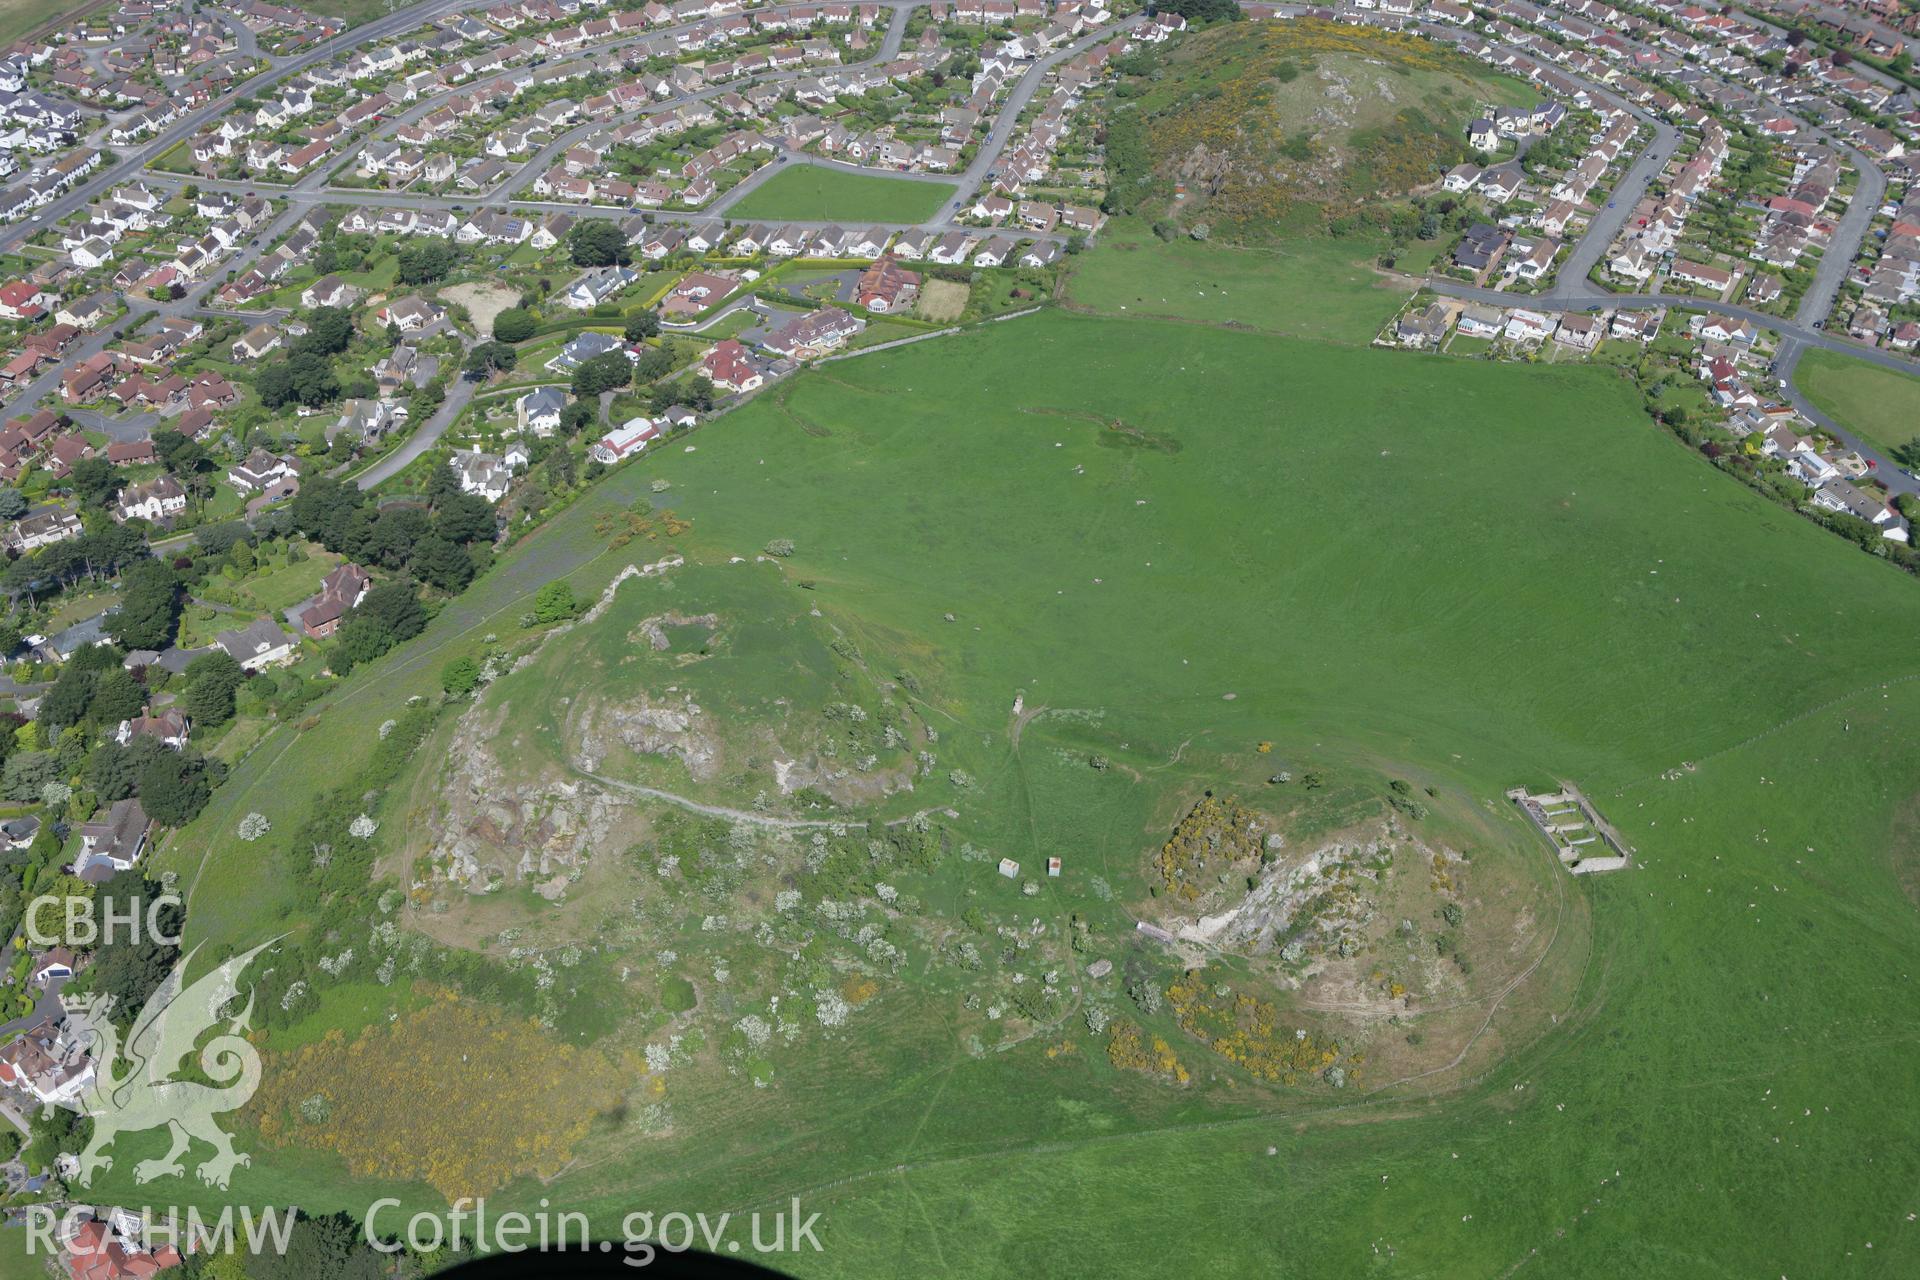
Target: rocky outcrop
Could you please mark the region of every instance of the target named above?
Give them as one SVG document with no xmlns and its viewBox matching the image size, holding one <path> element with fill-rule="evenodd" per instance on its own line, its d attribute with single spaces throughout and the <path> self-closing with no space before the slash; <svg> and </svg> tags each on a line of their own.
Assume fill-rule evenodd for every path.
<svg viewBox="0 0 1920 1280">
<path fill-rule="evenodd" d="M 629 801 L 592 783 L 539 779 L 511 782 L 491 748 L 491 735 L 464 732 L 455 740 L 448 778 L 442 790 L 439 834 L 429 853 L 436 873 L 472 892 L 486 892 L 506 883 L 537 881 L 548 896 L 554 896 L 556 877 L 563 881 L 582 868 L 595 849 L 604 846 Z"/>
</svg>

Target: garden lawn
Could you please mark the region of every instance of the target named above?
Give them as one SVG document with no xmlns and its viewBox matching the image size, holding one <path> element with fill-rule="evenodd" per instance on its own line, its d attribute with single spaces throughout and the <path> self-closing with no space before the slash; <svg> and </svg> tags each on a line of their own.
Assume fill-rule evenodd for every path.
<svg viewBox="0 0 1920 1280">
<path fill-rule="evenodd" d="M 118 604 L 120 593 L 116 583 L 103 586 L 81 587 L 58 596 L 50 610 L 46 629 L 48 634 L 56 633 L 102 613 Z"/>
<path fill-rule="evenodd" d="M 1824 349 L 1812 348 L 1804 353 L 1795 372 L 1795 384 L 1810 402 L 1883 454 L 1920 439 L 1920 379 Z"/>
<path fill-rule="evenodd" d="M 307 559 L 294 563 L 263 567 L 240 581 L 219 581 L 213 594 L 222 601 L 276 615 L 317 593 L 322 579 L 339 563 L 341 558 L 314 545 L 309 545 Z"/>
<path fill-rule="evenodd" d="M 955 192 L 953 184 L 853 173 L 815 165 L 789 164 L 728 210 L 728 217 L 736 219 L 915 224 L 933 219 Z"/>
</svg>

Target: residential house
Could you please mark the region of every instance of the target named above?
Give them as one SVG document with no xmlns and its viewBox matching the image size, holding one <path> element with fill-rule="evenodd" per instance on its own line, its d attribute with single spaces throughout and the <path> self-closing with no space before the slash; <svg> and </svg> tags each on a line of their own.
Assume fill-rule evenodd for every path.
<svg viewBox="0 0 1920 1280">
<path fill-rule="evenodd" d="M 661 300 L 658 309 L 662 317 L 670 321 L 687 322 L 721 301 L 738 287 L 741 278 L 737 273 L 722 271 L 694 271 L 674 285 Z"/>
<path fill-rule="evenodd" d="M 520 428 L 542 438 L 553 436 L 561 426 L 567 398 L 563 390 L 556 387 L 539 387 L 519 398 L 516 403 L 516 416 Z"/>
<path fill-rule="evenodd" d="M 1020 255 L 1019 262 L 1021 266 L 1032 268 L 1042 268 L 1053 265 L 1060 259 L 1062 252 L 1061 246 L 1057 241 L 1042 240 L 1033 243 Z"/>
<path fill-rule="evenodd" d="M 1555 331 L 1556 323 L 1553 317 L 1545 313 L 1523 308 L 1516 308 L 1509 314 L 1504 333 L 1508 340 L 1525 343 L 1543 341 Z"/>
<path fill-rule="evenodd" d="M 865 323 L 839 308 L 829 306 L 797 318 L 764 340 L 764 346 L 774 353 L 798 359 L 811 358 L 838 348 L 865 327 Z"/>
<path fill-rule="evenodd" d="M 393 324 L 403 333 L 418 332 L 438 323 L 445 315 L 444 309 L 417 295 L 408 295 L 399 299 L 388 302 L 376 311 L 376 320 L 382 325 Z"/>
<path fill-rule="evenodd" d="M 764 383 L 764 375 L 745 346 L 735 339 L 726 339 L 710 347 L 700 360 L 700 368 L 716 389 L 737 394 L 753 391 Z"/>
<path fill-rule="evenodd" d="M 187 505 L 187 494 L 179 481 L 169 474 L 162 473 L 152 479 L 123 488 L 117 496 L 113 515 L 121 521 L 137 518 L 161 523 L 185 512 Z"/>
<path fill-rule="evenodd" d="M 279 348 L 283 341 L 283 332 L 279 325 L 269 322 L 264 322 L 248 330 L 231 345 L 231 355 L 236 362 L 256 360 Z"/>
<path fill-rule="evenodd" d="M 0 1083 L 44 1106 L 64 1104 L 74 1107 L 96 1078 L 96 1069 L 85 1044 L 72 1033 L 63 1013 L 40 1018 L 0 1050 Z M 85 1255 L 71 1251 L 92 1248 L 89 1228 L 99 1224 L 89 1224 L 80 1228 L 68 1245 L 70 1260 Z M 110 864 L 105 872 L 91 877 L 96 883 L 111 876 Z M 90 1276 L 82 1276 L 75 1267 L 76 1280 L 93 1280 Z M 178 1261 L 178 1254 L 169 1252 L 172 1261 Z"/>
<path fill-rule="evenodd" d="M 327 434 L 330 439 L 342 431 L 349 432 L 349 438 L 371 443 L 379 440 L 404 416 L 405 410 L 385 400 L 371 398 L 367 399 L 350 399 L 345 402 L 341 416 Z"/>
<path fill-rule="evenodd" d="M 136 797 L 115 801 L 105 815 L 83 824 L 80 829 L 81 849 L 75 864 L 75 873 L 88 882 L 98 883 L 110 878 L 113 873 L 134 867 L 145 849 L 151 824 Z"/>
<path fill-rule="evenodd" d="M 372 372 L 379 392 L 384 397 L 390 397 L 414 382 L 418 358 L 414 347 L 402 342 L 376 362 Z"/>
<path fill-rule="evenodd" d="M 78 962 L 75 952 L 64 946 L 54 946 L 36 956 L 29 970 L 29 980 L 35 986 L 44 988 L 56 979 L 71 978 L 76 971 Z M 32 829 L 37 834 L 39 824 L 37 819 L 32 820 Z"/>
<path fill-rule="evenodd" d="M 115 741 L 125 747 L 137 737 L 149 737 L 174 750 L 181 750 L 186 744 L 191 726 L 189 719 L 177 707 L 169 707 L 154 713 L 143 714 L 120 722 L 114 734 Z"/>
<path fill-rule="evenodd" d="M 1512 236 L 1503 229 L 1488 223 L 1477 223 L 1468 228 L 1453 255 L 1453 264 L 1458 268 L 1482 276 L 1498 262 L 1511 243 Z"/>
<path fill-rule="evenodd" d="M 1471 304 L 1463 310 L 1457 323 L 1456 330 L 1459 335 L 1470 338 L 1483 339 L 1496 339 L 1504 332 L 1506 316 L 1499 308 L 1483 304 Z"/>
<path fill-rule="evenodd" d="M 69 403 L 85 403 L 101 399 L 111 387 L 120 367 L 120 359 L 112 353 L 102 352 L 88 358 L 63 372 L 61 379 L 62 398 Z"/>
<path fill-rule="evenodd" d="M 509 450 L 505 455 L 495 455 L 477 451 L 460 451 L 455 453 L 449 464 L 454 469 L 462 492 L 477 495 L 491 503 L 496 503 L 506 496 L 518 468 L 515 464 L 517 458 L 523 467 L 526 453 Z"/>
<path fill-rule="evenodd" d="M 297 644 L 297 638 L 287 633 L 267 618 L 253 620 L 246 628 L 218 632 L 214 640 L 246 671 L 253 672 L 292 661 Z"/>
<path fill-rule="evenodd" d="M 605 465 L 613 465 L 644 450 L 650 442 L 658 438 L 661 433 L 656 424 L 644 417 L 636 417 L 604 436 L 589 449 L 589 456 Z"/>
<path fill-rule="evenodd" d="M 108 461 L 115 466 L 139 466 L 156 464 L 159 459 L 151 438 L 109 443 L 105 455 Z"/>
<path fill-rule="evenodd" d="M 1682 259 L 1674 262 L 1669 273 L 1671 279 L 1703 289 L 1715 296 L 1722 296 L 1735 279 L 1734 273 L 1722 268 L 1706 264 L 1693 263 Z"/>
<path fill-rule="evenodd" d="M 371 578 L 364 569 L 350 561 L 337 567 L 323 579 L 319 593 L 304 606 L 300 614 L 302 629 L 308 637 L 317 640 L 324 639 L 335 633 L 347 613 L 361 602 L 371 587 Z"/>
<path fill-rule="evenodd" d="M 1844 479 L 1835 478 L 1828 481 L 1814 492 L 1813 504 L 1827 510 L 1861 519 L 1879 528 L 1884 537 L 1903 542 L 1908 540 L 1908 531 L 1884 500 Z"/>
<path fill-rule="evenodd" d="M 1606 328 L 1597 316 L 1579 313 L 1570 313 L 1562 316 L 1554 333 L 1555 341 L 1578 350 L 1591 351 L 1597 346 Z"/>
<path fill-rule="evenodd" d="M 42 318 L 46 313 L 46 307 L 58 299 L 30 281 L 17 280 L 0 287 L 0 316 L 10 320 L 31 322 Z"/>
<path fill-rule="evenodd" d="M 1396 323 L 1395 338 L 1401 345 L 1416 348 L 1430 348 L 1438 345 L 1448 331 L 1450 320 L 1450 310 L 1444 302 L 1436 301 L 1423 308 L 1407 311 Z"/>
<path fill-rule="evenodd" d="M 298 465 L 291 456 L 271 454 L 263 448 L 256 447 L 245 459 L 229 468 L 227 475 L 228 481 L 244 494 L 264 490 L 277 481 L 298 476 Z"/>
<path fill-rule="evenodd" d="M 626 344 L 617 336 L 588 330 L 581 333 L 566 343 L 546 367 L 558 373 L 567 373 L 597 356 L 620 350 L 625 350 Z"/>
<path fill-rule="evenodd" d="M 12 523 L 5 535 L 5 545 L 16 553 L 23 554 L 60 542 L 80 537 L 84 531 L 80 518 L 72 512 L 63 510 L 47 510 L 26 516 Z"/>
<path fill-rule="evenodd" d="M 361 294 L 361 290 L 333 275 L 326 275 L 306 287 L 300 295 L 302 306 L 308 308 L 351 306 Z"/>
<path fill-rule="evenodd" d="M 589 270 L 571 284 L 561 299 L 571 309 L 586 311 L 614 296 L 638 280 L 640 274 L 631 268 L 616 265 Z"/>
</svg>

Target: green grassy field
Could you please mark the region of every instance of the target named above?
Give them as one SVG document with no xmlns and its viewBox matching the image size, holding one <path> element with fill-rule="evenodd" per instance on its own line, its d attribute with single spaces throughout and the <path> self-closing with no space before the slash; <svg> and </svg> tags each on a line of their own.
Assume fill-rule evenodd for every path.
<svg viewBox="0 0 1920 1280">
<path fill-rule="evenodd" d="M 1074 911 L 1096 921 L 1101 953 L 1165 963 L 1129 941 L 1123 904 L 1144 903 L 1142 861 L 1177 806 L 1214 778 L 1246 779 L 1254 741 L 1347 787 L 1391 771 L 1507 830 L 1506 786 L 1569 777 L 1593 795 L 1642 855 L 1635 871 L 1577 882 L 1550 868 L 1557 904 L 1529 935 L 1553 962 L 1496 997 L 1458 1066 L 1387 1088 L 1269 1090 L 1214 1062 L 1187 1091 L 1113 1071 L 1094 1039 L 1056 1061 L 1034 1040 L 1003 1053 L 969 1053 L 937 986 L 894 983 L 841 1035 L 781 1054 L 766 1091 L 716 1071 L 670 1087 L 676 1121 L 665 1136 L 600 1133 L 558 1182 L 515 1184 L 492 1203 L 549 1197 L 611 1226 L 633 1206 L 820 1209 L 826 1253 L 779 1261 L 802 1274 L 1137 1273 L 1174 1250 L 1206 1274 L 1894 1275 L 1915 1267 L 1917 1020 L 1905 977 L 1915 946 L 1915 773 L 1906 739 L 1920 696 L 1909 646 L 1920 612 L 1912 582 L 1720 477 L 1643 417 L 1628 384 L 1601 368 L 1505 366 L 1273 336 L 1283 329 L 1354 340 L 1374 292 L 1356 272 L 1316 325 L 1278 266 L 1237 316 L 1162 302 L 1181 322 L 1131 319 L 1117 262 L 1147 262 L 1170 289 L 1190 251 L 1147 246 L 1090 255 L 1073 294 L 1101 316 L 1043 315 L 817 371 L 606 482 L 511 554 L 416 640 L 259 745 L 161 859 L 193 885 L 189 934 L 220 946 L 303 926 L 270 844 L 295 830 L 315 788 L 458 654 L 518 643 L 533 591 L 559 573 L 589 594 L 661 545 L 608 546 L 603 521 L 649 495 L 691 519 L 688 574 L 630 587 L 633 612 L 716 601 L 739 616 L 810 617 L 919 677 L 948 759 L 978 779 L 965 791 L 934 780 L 888 808 L 954 803 L 966 837 L 1026 861 L 1057 852 L 1070 870 L 1033 908 L 1056 931 Z M 327 1157 L 274 1150 L 236 1180 L 236 1194 L 363 1209 L 372 1194 Z M 909 886 L 933 903 L 1002 902 L 958 867 Z M 1246 291 L 1237 257 L 1197 261 L 1199 287 Z M 254 809 L 272 818 L 274 837 L 249 846 L 233 830 Z M 514 677 L 559 693 L 587 667 Z M 745 682 L 771 688 L 780 664 L 763 647 Z M 1048 713 L 1010 734 L 1014 694 Z M 752 561 L 776 537 L 797 547 L 778 567 Z M 1086 768 L 1089 750 L 1112 754 L 1110 775 Z"/>
<path fill-rule="evenodd" d="M 1157 239 L 1141 219 L 1116 219 L 1102 233 L 1100 252 L 1074 257 L 1067 292 L 1071 304 L 1113 317 L 1160 317 L 1356 344 L 1369 342 L 1403 302 L 1407 291 L 1396 287 L 1372 265 L 1385 243 L 1368 238 L 1295 240 L 1268 246 L 1241 247 L 1200 243 L 1184 237 L 1168 242 Z"/>
<path fill-rule="evenodd" d="M 351 25 L 358 25 L 371 19 L 386 14 L 389 10 L 386 0 L 315 0 L 304 7 L 316 14 L 341 18 Z"/>
<path fill-rule="evenodd" d="M 1816 348 L 1806 351 L 1795 371 L 1795 383 L 1810 402 L 1883 453 L 1920 438 L 1920 379 L 1857 360 L 1836 352 Z"/>
<path fill-rule="evenodd" d="M 46 1266 L 48 1260 L 44 1254 L 29 1253 L 28 1227 L 24 1226 L 0 1227 L 0 1280 L 34 1280 L 47 1275 Z"/>
<path fill-rule="evenodd" d="M 956 191 L 951 184 L 855 173 L 812 165 L 792 164 L 775 174 L 727 211 L 735 219 L 904 223 L 913 224 L 934 218 Z"/>
<path fill-rule="evenodd" d="M 0 40 L 11 42 L 58 16 L 86 7 L 84 0 L 0 0 Z"/>
</svg>

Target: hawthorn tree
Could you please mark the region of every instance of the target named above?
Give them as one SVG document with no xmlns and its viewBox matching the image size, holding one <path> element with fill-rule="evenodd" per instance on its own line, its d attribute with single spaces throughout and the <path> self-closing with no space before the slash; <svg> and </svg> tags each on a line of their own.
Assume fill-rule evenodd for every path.
<svg viewBox="0 0 1920 1280">
<path fill-rule="evenodd" d="M 600 219 L 581 219 L 568 233 L 567 241 L 570 258 L 575 265 L 585 267 L 601 267 L 627 263 L 630 257 L 625 235 L 615 223 Z"/>
<path fill-rule="evenodd" d="M 223 650 L 217 649 L 194 659 L 184 672 L 187 684 L 182 703 L 185 713 L 196 723 L 211 725 L 223 723 L 232 717 L 236 708 L 236 692 L 247 676 L 235 659 Z"/>
<path fill-rule="evenodd" d="M 574 396 L 583 399 L 596 397 L 603 392 L 628 386 L 633 380 L 634 366 L 622 352 L 615 351 L 591 358 L 583 363 L 574 371 L 572 389 Z"/>
<path fill-rule="evenodd" d="M 142 807 L 150 818 L 166 826 L 177 828 L 183 827 L 197 817 L 210 798 L 212 787 L 205 758 L 190 750 L 160 752 L 142 766 L 138 776 L 138 791 Z"/>
<path fill-rule="evenodd" d="M 95 991 L 113 998 L 110 1018 L 122 1027 L 131 1023 L 170 972 L 178 956 L 178 947 L 161 939 L 179 937 L 184 920 L 184 910 L 176 901 L 160 902 L 162 887 L 135 868 L 116 872 L 96 890 L 95 903 L 105 919 L 140 919 L 140 929 L 118 929 L 107 934 L 95 954 L 89 975 Z M 148 930 L 149 912 L 157 929 Z"/>
<path fill-rule="evenodd" d="M 498 340 L 478 344 L 470 351 L 464 367 L 467 377 L 476 381 L 486 378 L 495 372 L 509 372 L 517 365 L 518 354 L 514 347 Z"/>
<path fill-rule="evenodd" d="M 626 313 L 624 324 L 624 335 L 629 342 L 637 342 L 657 336 L 660 328 L 658 316 L 651 309 L 639 308 Z"/>
<path fill-rule="evenodd" d="M 255 386 L 265 407 L 275 410 L 293 402 L 313 408 L 339 398 L 342 389 L 332 367 L 325 357 L 311 351 L 291 352 L 287 357 L 262 369 L 256 378 Z"/>
<path fill-rule="evenodd" d="M 118 470 L 105 457 L 88 457 L 75 463 L 66 480 L 67 486 L 88 506 L 105 507 L 120 490 L 122 478 Z"/>
<path fill-rule="evenodd" d="M 122 574 L 123 591 L 120 607 L 106 622 L 108 634 L 125 649 L 162 649 L 171 644 L 178 622 L 181 604 L 180 584 L 173 570 L 160 560 L 149 558 L 129 566 Z"/>
<path fill-rule="evenodd" d="M 446 276 L 458 260 L 458 251 L 450 244 L 437 240 L 427 240 L 406 246 L 398 254 L 396 271 L 398 280 L 404 284 L 414 285 L 430 283 Z"/>
<path fill-rule="evenodd" d="M 441 677 L 443 689 L 449 696 L 460 696 L 470 692 L 478 685 L 480 674 L 478 666 L 471 657 L 461 657 L 443 666 Z"/>
<path fill-rule="evenodd" d="M 495 340 L 507 343 L 518 343 L 532 337 L 537 326 L 535 318 L 531 312 L 523 308 L 516 307 L 504 310 L 496 316 L 493 326 L 493 336 Z"/>
</svg>

